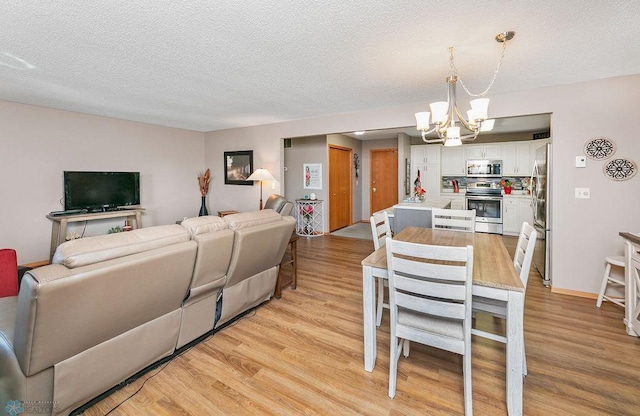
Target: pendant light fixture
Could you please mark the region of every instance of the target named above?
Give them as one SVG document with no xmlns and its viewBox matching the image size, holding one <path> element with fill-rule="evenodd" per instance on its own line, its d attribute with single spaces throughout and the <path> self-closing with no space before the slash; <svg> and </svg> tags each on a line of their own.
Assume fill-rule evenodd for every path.
<svg viewBox="0 0 640 416">
<path fill-rule="evenodd" d="M 454 63 L 453 52 L 453 47 L 449 47 L 450 59 L 450 70 L 446 82 L 448 86 L 448 94 L 447 101 L 435 102 L 430 104 L 430 112 L 419 112 L 415 114 L 417 130 L 421 131 L 423 141 L 427 143 L 442 143 L 446 146 L 460 146 L 462 142 L 475 140 L 481 131 L 485 131 L 484 127 L 488 120 L 488 112 L 489 98 L 478 98 L 470 101 L 471 109 L 467 111 L 467 119 L 463 117 L 458 107 L 456 99 L 456 85 L 458 80 L 469 97 L 483 97 L 487 94 L 494 83 L 504 58 L 507 42 L 514 37 L 515 32 L 508 31 L 497 34 L 495 40 L 503 44 L 502 55 L 488 87 L 481 94 L 472 94 L 465 86 Z M 457 122 L 472 134 L 461 136 L 460 127 Z M 427 135 L 436 132 L 439 138 L 429 139 Z"/>
</svg>

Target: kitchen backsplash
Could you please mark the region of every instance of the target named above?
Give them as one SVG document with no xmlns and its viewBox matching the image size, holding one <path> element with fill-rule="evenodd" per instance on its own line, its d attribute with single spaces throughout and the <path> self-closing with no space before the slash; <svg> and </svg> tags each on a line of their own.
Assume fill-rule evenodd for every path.
<svg viewBox="0 0 640 416">
<path fill-rule="evenodd" d="M 442 176 L 442 190 L 451 191 L 453 190 L 453 180 L 457 180 L 460 190 L 464 191 L 468 182 L 476 182 L 483 179 L 453 176 Z M 503 177 L 504 180 L 509 180 L 512 184 L 512 190 L 525 190 L 530 180 L 529 176 L 525 177 L 517 177 Z M 491 182 L 499 183 L 501 179 L 491 178 L 487 178 L 486 181 Z"/>
</svg>

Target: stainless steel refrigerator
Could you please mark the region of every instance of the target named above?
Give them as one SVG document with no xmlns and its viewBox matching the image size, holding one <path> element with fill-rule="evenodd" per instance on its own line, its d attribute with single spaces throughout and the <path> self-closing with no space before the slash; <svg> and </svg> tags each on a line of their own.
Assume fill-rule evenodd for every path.
<svg viewBox="0 0 640 416">
<path fill-rule="evenodd" d="M 531 180 L 531 187 L 532 203 L 534 223 L 533 225 L 537 232 L 538 236 L 533 257 L 533 263 L 534 267 L 540 274 L 546 287 L 551 285 L 551 260 L 550 256 L 551 250 L 550 244 L 551 230 L 550 212 L 551 180 L 551 152 L 552 148 L 551 144 L 545 144 L 536 149 L 535 158 Z"/>
</svg>

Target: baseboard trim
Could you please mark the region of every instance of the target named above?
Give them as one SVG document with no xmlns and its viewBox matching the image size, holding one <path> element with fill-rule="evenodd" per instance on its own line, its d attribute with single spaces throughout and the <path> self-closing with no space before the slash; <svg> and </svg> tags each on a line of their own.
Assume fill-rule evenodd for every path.
<svg viewBox="0 0 640 416">
<path fill-rule="evenodd" d="M 593 293 L 577 291 L 573 290 L 556 288 L 552 286 L 551 291 L 552 293 L 563 294 L 578 297 L 592 299 L 597 299 L 598 295 Z"/>
</svg>

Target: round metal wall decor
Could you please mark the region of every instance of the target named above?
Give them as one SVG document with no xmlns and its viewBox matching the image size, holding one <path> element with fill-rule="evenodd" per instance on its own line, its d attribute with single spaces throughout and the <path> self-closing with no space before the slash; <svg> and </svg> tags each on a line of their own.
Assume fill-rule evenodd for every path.
<svg viewBox="0 0 640 416">
<path fill-rule="evenodd" d="M 618 181 L 622 181 L 630 179 L 637 173 L 638 168 L 635 162 L 629 159 L 619 158 L 615 158 L 606 162 L 603 167 L 603 172 L 605 176 L 612 180 Z"/>
<path fill-rule="evenodd" d="M 584 147 L 584 152 L 586 156 L 593 160 L 603 160 L 607 159 L 611 157 L 615 154 L 616 150 L 616 145 L 614 141 L 608 138 L 604 137 L 595 137 L 587 142 Z"/>
</svg>

